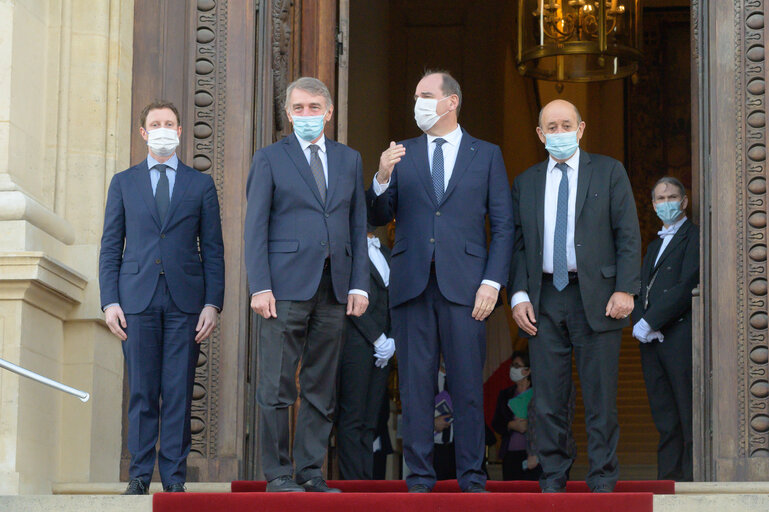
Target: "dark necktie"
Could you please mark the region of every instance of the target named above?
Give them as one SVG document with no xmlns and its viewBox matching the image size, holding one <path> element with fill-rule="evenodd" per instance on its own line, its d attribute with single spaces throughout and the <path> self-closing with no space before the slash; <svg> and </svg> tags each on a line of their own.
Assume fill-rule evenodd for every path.
<svg viewBox="0 0 769 512">
<path fill-rule="evenodd" d="M 568 166 L 564 163 L 559 163 L 555 166 L 562 172 L 561 180 L 559 185 L 556 218 L 554 233 L 553 254 L 553 284 L 558 291 L 562 291 L 569 283 L 568 271 L 566 241 L 567 237 L 569 189 L 568 174 Z"/>
<path fill-rule="evenodd" d="M 317 144 L 311 144 L 309 147 L 311 151 L 310 167 L 320 194 L 322 202 L 325 204 L 326 198 L 326 183 L 323 165 L 318 153 L 320 148 Z"/>
<path fill-rule="evenodd" d="M 433 155 L 432 168 L 432 175 L 435 197 L 438 204 L 441 202 L 444 192 L 444 156 L 441 146 L 447 141 L 442 138 L 437 138 L 433 141 L 436 145 Z"/>
<path fill-rule="evenodd" d="M 169 185 L 168 177 L 166 173 L 167 166 L 163 164 L 158 164 L 153 167 L 160 173 L 158 182 L 156 186 L 155 199 L 157 208 L 161 223 L 163 223 L 169 207 L 170 202 Z"/>
</svg>

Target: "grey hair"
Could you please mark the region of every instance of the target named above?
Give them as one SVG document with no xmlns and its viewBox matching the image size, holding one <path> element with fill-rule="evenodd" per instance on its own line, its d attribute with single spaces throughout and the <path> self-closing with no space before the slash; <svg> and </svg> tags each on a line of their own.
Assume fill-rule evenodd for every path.
<svg viewBox="0 0 769 512">
<path fill-rule="evenodd" d="M 286 90 L 284 108 L 289 111 L 289 99 L 294 89 L 302 90 L 314 95 L 319 95 L 323 96 L 326 102 L 326 108 L 333 106 L 333 101 L 328 88 L 321 80 L 313 77 L 301 77 L 289 84 Z"/>
<path fill-rule="evenodd" d="M 686 196 L 686 191 L 684 186 L 681 181 L 674 177 L 670 176 L 666 176 L 661 178 L 656 182 L 651 191 L 651 197 L 653 202 L 655 199 L 654 190 L 661 184 L 667 184 L 672 185 L 678 188 L 680 192 L 682 198 Z"/>
<path fill-rule="evenodd" d="M 445 96 L 447 97 L 453 94 L 458 95 L 458 103 L 456 111 L 458 117 L 462 104 L 462 95 L 461 88 L 458 82 L 448 71 L 442 70 L 434 70 L 426 69 L 422 76 L 422 79 L 430 75 L 437 74 L 442 76 L 442 82 L 441 89 Z"/>
<path fill-rule="evenodd" d="M 582 118 L 580 113 L 577 107 L 572 103 L 567 101 L 572 107 L 574 110 L 576 114 L 577 118 L 577 124 L 580 124 L 582 122 Z M 541 129 L 542 127 L 542 116 L 544 109 L 547 105 L 545 105 L 540 109 L 538 119 L 538 125 Z M 567 100 L 562 100 L 565 101 Z"/>
</svg>

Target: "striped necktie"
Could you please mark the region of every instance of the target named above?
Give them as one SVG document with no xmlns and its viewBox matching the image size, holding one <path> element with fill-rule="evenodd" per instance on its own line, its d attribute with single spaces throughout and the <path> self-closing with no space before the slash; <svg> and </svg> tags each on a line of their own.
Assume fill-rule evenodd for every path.
<svg viewBox="0 0 769 512">
<path fill-rule="evenodd" d="M 569 283 L 568 271 L 566 241 L 567 237 L 568 215 L 569 184 L 568 179 L 568 167 L 566 163 L 559 163 L 555 166 L 562 172 L 561 180 L 559 185 L 556 218 L 554 233 L 553 254 L 553 284 L 558 291 L 562 291 Z"/>
<path fill-rule="evenodd" d="M 447 141 L 442 138 L 437 138 L 433 141 L 436 145 L 433 155 L 432 168 L 432 175 L 435 197 L 438 204 L 441 202 L 444 192 L 444 158 L 443 151 L 441 146 Z"/>
</svg>

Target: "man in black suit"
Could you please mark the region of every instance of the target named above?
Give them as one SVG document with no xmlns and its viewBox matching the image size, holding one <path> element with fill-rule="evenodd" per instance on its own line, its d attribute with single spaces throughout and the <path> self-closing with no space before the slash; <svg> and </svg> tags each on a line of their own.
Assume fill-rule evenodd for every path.
<svg viewBox="0 0 769 512">
<path fill-rule="evenodd" d="M 371 231 L 370 226 L 367 240 L 370 265 L 369 305 L 365 313 L 359 317 L 351 316 L 347 318 L 346 335 L 342 351 L 340 367 L 337 421 L 337 433 L 340 477 L 346 480 L 369 480 L 373 478 L 374 455 L 373 446 L 390 368 L 387 363 L 395 351 L 395 343 L 390 333 L 390 321 L 388 296 L 390 252 Z"/>
<path fill-rule="evenodd" d="M 541 110 L 537 134 L 551 155 L 546 161 L 532 166 L 515 179 L 512 189 L 513 210 L 516 223 L 514 249 L 509 287 L 514 320 L 530 338 L 530 353 L 534 388 L 536 392 L 534 412 L 539 431 L 536 445 L 543 471 L 540 484 L 544 492 L 561 492 L 565 489 L 567 471 L 571 464 L 567 446 L 567 407 L 571 385 L 571 357 L 574 352 L 582 386 L 587 422 L 589 470 L 586 481 L 593 492 L 612 492 L 618 477 L 617 445 L 619 434 L 616 404 L 617 377 L 622 328 L 627 325 L 640 285 L 640 233 L 631 186 L 622 164 L 612 158 L 580 151 L 578 144 L 586 126 L 575 106 L 565 100 L 554 100 Z"/>
<path fill-rule="evenodd" d="M 662 230 L 658 232 L 659 238 L 650 243 L 643 261 L 640 294 L 636 299 L 633 335 L 640 341 L 641 361 L 653 419 L 660 434 L 658 449 L 658 478 L 690 482 L 693 478 L 692 461 L 692 361 L 691 345 L 692 329 L 691 292 L 699 282 L 699 228 L 688 220 L 685 213 L 688 202 L 684 187 L 678 179 L 665 177 L 659 180 L 652 191 L 652 203 L 663 224 Z"/>
</svg>

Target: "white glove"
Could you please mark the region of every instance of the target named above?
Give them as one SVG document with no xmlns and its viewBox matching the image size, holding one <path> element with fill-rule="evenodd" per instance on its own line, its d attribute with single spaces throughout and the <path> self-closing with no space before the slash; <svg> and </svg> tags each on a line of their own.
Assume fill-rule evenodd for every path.
<svg viewBox="0 0 769 512">
<path fill-rule="evenodd" d="M 376 358 L 375 366 L 379 368 L 383 368 L 387 365 L 389 360 L 395 352 L 395 343 L 393 338 L 387 338 L 383 333 L 374 344 L 374 355 Z"/>
<path fill-rule="evenodd" d="M 651 328 L 647 322 L 643 318 L 634 325 L 632 335 L 642 343 L 647 343 L 651 341 L 648 338 L 649 333 L 651 332 Z"/>
<path fill-rule="evenodd" d="M 647 337 L 647 341 L 650 342 L 656 339 L 657 340 L 661 343 L 664 342 L 664 335 L 659 331 L 653 331 L 649 333 Z"/>
</svg>

